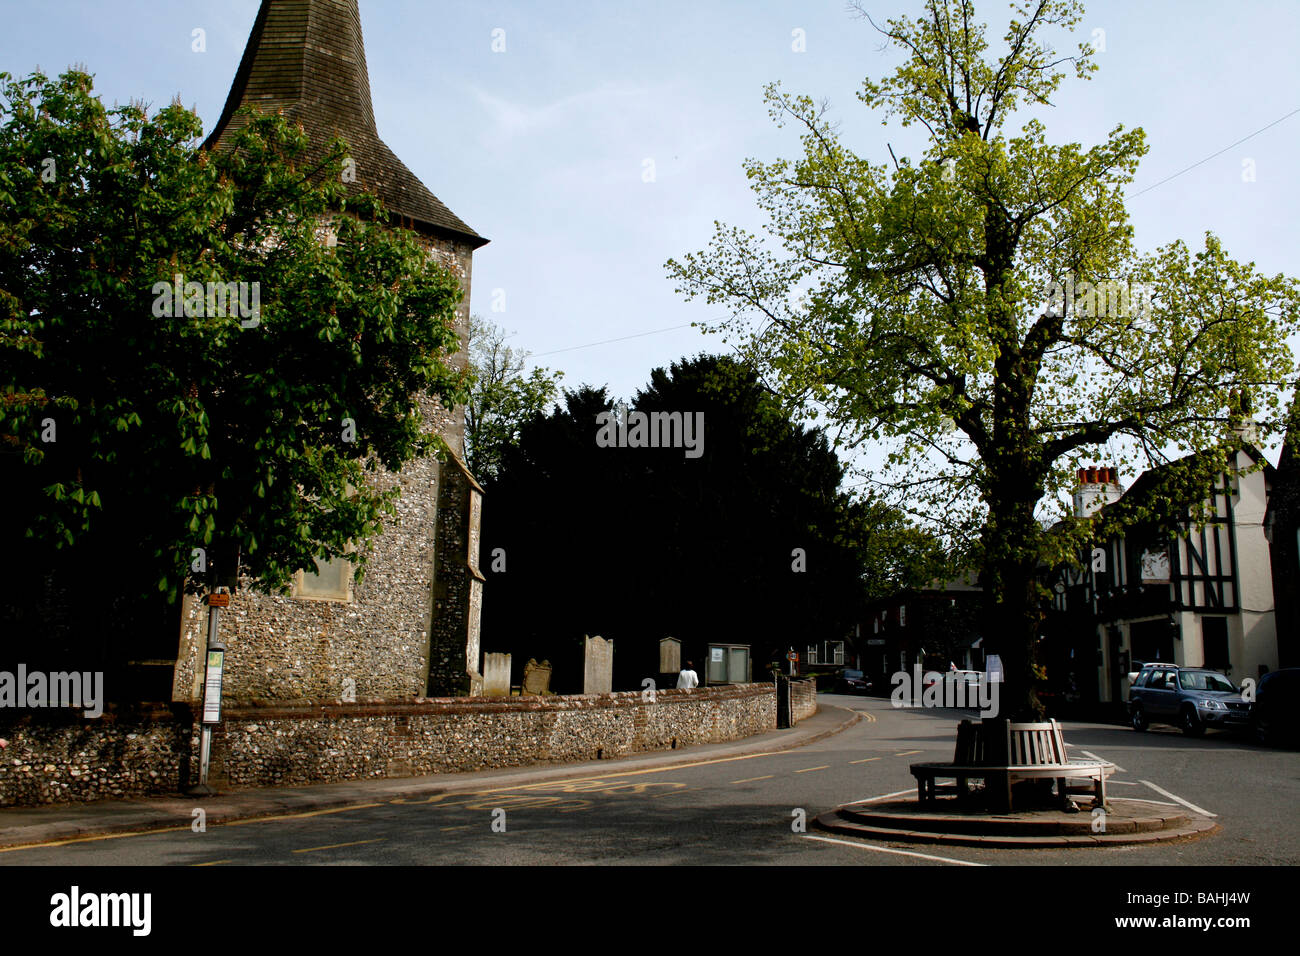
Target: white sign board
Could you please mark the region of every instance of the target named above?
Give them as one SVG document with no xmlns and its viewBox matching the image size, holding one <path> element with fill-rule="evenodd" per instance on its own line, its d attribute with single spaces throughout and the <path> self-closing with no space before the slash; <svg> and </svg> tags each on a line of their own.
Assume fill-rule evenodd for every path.
<svg viewBox="0 0 1300 956">
<path fill-rule="evenodd" d="M 207 664 L 204 693 L 204 701 L 202 719 L 203 723 L 220 723 L 223 668 L 224 662 L 224 650 L 208 650 L 207 655 Z"/>
<path fill-rule="evenodd" d="M 1141 581 L 1149 583 L 1166 583 L 1170 582 L 1171 570 L 1170 558 L 1168 550 L 1160 550 L 1156 551 L 1144 551 L 1141 558 Z"/>
<path fill-rule="evenodd" d="M 720 647 L 711 647 L 711 661 L 716 663 L 724 661 L 724 649 Z"/>
</svg>

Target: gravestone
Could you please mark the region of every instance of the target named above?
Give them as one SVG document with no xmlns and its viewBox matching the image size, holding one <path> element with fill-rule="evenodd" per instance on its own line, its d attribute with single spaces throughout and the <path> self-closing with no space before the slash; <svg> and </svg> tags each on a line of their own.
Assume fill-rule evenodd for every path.
<svg viewBox="0 0 1300 956">
<path fill-rule="evenodd" d="M 536 696 L 545 694 L 549 689 L 549 685 L 552 669 L 549 661 L 544 661 L 539 665 L 534 659 L 530 659 L 525 667 L 524 672 L 521 694 L 527 696 Z"/>
<path fill-rule="evenodd" d="M 511 654 L 487 653 L 484 656 L 482 696 L 510 696 Z"/>
<path fill-rule="evenodd" d="M 606 694 L 611 692 L 612 684 L 613 641 L 603 639 L 599 636 L 585 638 L 584 669 L 584 694 Z"/>
<path fill-rule="evenodd" d="M 678 673 L 681 669 L 681 642 L 677 639 L 669 637 L 659 640 L 659 674 L 665 674 Z"/>
</svg>

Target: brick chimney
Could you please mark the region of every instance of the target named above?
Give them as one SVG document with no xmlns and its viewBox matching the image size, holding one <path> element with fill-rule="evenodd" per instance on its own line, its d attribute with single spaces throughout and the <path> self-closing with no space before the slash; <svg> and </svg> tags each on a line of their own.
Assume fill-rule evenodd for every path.
<svg viewBox="0 0 1300 956">
<path fill-rule="evenodd" d="M 1077 517 L 1086 517 L 1092 515 L 1107 505 L 1119 500 L 1125 489 L 1119 484 L 1118 469 L 1110 466 L 1081 468 L 1077 470 L 1077 485 L 1073 496 L 1074 512 Z"/>
</svg>

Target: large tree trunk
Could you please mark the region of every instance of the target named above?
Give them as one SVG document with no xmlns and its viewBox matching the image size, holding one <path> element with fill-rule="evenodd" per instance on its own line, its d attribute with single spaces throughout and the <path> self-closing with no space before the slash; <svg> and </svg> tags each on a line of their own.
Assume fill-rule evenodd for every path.
<svg viewBox="0 0 1300 956">
<path fill-rule="evenodd" d="M 986 258 L 984 264 L 991 334 L 999 352 L 994 364 L 991 440 L 979 449 L 986 470 L 983 494 L 990 513 L 983 533 L 986 645 L 1003 660 L 1004 682 L 999 694 L 999 717 L 1034 720 L 1043 714 L 1036 693 L 1035 655 L 1041 611 L 1036 578 L 1041 533 L 1035 517 L 1035 507 L 1042 494 L 1046 475 L 1040 442 L 1031 425 L 1031 411 L 1038 370 L 1036 356 L 1023 353 L 1016 308 L 1006 300 L 1014 266 L 1015 232 L 1004 211 L 990 206 L 985 213 Z"/>
<path fill-rule="evenodd" d="M 1039 528 L 1034 513 L 1039 491 L 1031 475 L 1022 470 L 1018 475 L 995 479 L 989 495 L 989 519 L 984 534 L 985 643 L 987 652 L 999 654 L 1003 664 L 1004 682 L 999 691 L 999 716 L 1017 720 L 1033 720 L 1042 717 L 1043 709 L 1036 695 L 1036 648 L 1042 614 L 1037 578 Z"/>
</svg>

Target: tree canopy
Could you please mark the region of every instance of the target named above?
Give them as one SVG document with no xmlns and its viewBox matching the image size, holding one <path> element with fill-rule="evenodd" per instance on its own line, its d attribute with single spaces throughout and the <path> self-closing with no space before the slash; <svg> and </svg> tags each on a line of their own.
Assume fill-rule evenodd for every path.
<svg viewBox="0 0 1300 956">
<path fill-rule="evenodd" d="M 524 376 L 528 352 L 508 345 L 508 332 L 482 316 L 472 315 L 469 341 L 469 357 L 472 380 L 465 408 L 465 460 L 470 471 L 480 483 L 490 484 L 497 474 L 505 448 L 518 440 L 521 425 L 535 414 L 545 414 L 554 399 L 563 373 L 536 367 Z"/>
<path fill-rule="evenodd" d="M 454 314 L 462 293 L 456 276 L 436 262 L 413 234 L 391 228 L 377 199 L 348 197 L 341 182 L 347 144 L 336 142 L 319 166 L 304 163 L 307 134 L 278 117 L 252 117 L 231 151 L 209 153 L 197 149 L 202 123 L 177 103 L 150 114 L 138 104 L 108 110 L 93 94 L 91 76 L 72 70 L 53 81 L 39 73 L 17 82 L 5 73 L 0 118 L 0 475 L 6 490 L 4 541 L 38 565 L 60 548 L 82 566 L 115 567 L 115 591 L 141 584 L 168 597 L 235 577 L 236 562 L 247 584 L 282 589 L 295 571 L 358 545 L 357 564 L 397 494 L 370 477 L 442 446 L 421 415 L 421 395 L 452 405 L 465 399 L 465 377 L 447 362 L 459 347 Z"/>
<path fill-rule="evenodd" d="M 1014 135 L 1006 130 L 1017 109 L 1045 107 L 1068 72 L 1085 79 L 1096 67 L 1087 43 L 1068 55 L 1056 53 L 1044 34 L 1077 26 L 1083 7 L 1075 0 L 1013 2 L 1002 54 L 992 58 L 972 0 L 926 0 L 923 14 L 871 25 L 904 52 L 905 62 L 890 77 L 865 81 L 858 97 L 871 111 L 927 130 L 924 153 L 871 163 L 844 146 L 824 106 L 771 85 L 766 96 L 774 119 L 800 128 L 803 154 L 793 160 L 747 161 L 745 169 L 767 219 L 764 236 L 719 224 L 710 249 L 666 264 L 681 292 L 733 308 L 721 325 L 790 403 L 813 410 L 844 430 L 846 443 L 883 440 L 890 450 L 885 479 L 910 509 L 932 520 L 980 566 L 990 608 L 989 643 L 1003 654 L 1015 711 L 1034 711 L 1033 645 L 1042 613 L 1036 567 L 1074 556 L 1080 536 L 1047 530 L 1078 465 L 1103 452 L 1115 464 L 1158 463 L 1188 452 L 1215 451 L 1197 459 L 1206 486 L 1240 440 L 1241 403 L 1255 409 L 1264 438 L 1276 426 L 1282 391 L 1295 372 L 1286 340 L 1298 325 L 1300 286 L 1233 260 L 1211 232 L 1195 253 L 1180 239 L 1144 254 L 1136 246 L 1123 194 L 1147 148 L 1142 130 L 1117 127 L 1097 146 L 1050 142 L 1042 121 L 1029 117 Z"/>
<path fill-rule="evenodd" d="M 702 355 L 656 371 L 623 412 L 604 390 L 587 387 L 565 393 L 563 406 L 523 424 L 518 443 L 506 448 L 484 520 L 482 566 L 486 575 L 482 646 L 487 650 L 512 652 L 519 663 L 530 657 L 579 661 L 583 633 L 616 640 L 615 681 L 627 690 L 654 673 L 659 638 L 751 644 L 755 680 L 773 656 L 796 644 L 846 637 L 868 599 L 932 575 L 936 543 L 876 501 L 853 502 L 837 490 L 844 470 L 822 434 L 794 422 L 752 371 L 731 359 Z M 653 413 L 703 414 L 702 455 L 690 457 L 678 447 L 600 447 L 598 416 L 616 414 L 627 420 Z"/>
</svg>

